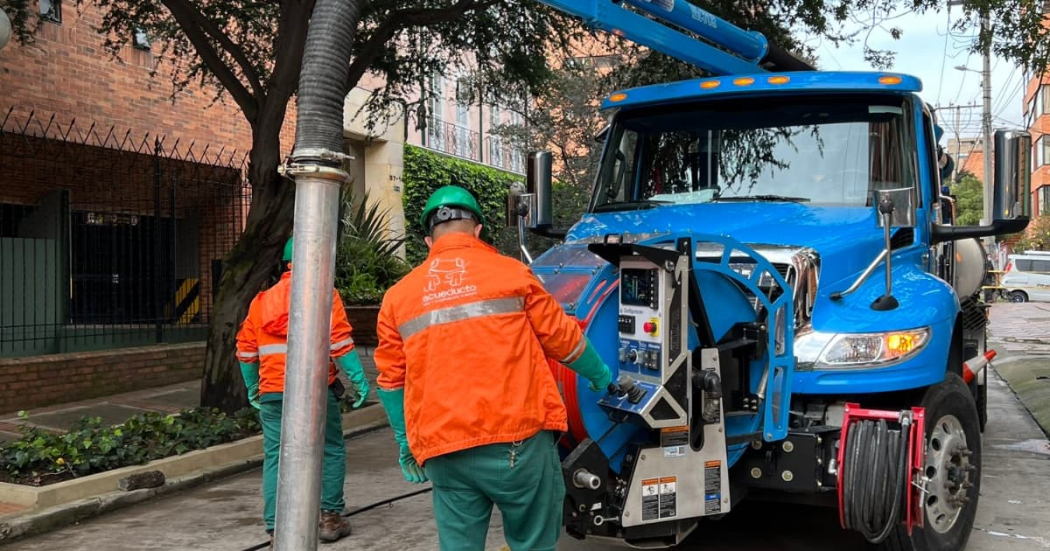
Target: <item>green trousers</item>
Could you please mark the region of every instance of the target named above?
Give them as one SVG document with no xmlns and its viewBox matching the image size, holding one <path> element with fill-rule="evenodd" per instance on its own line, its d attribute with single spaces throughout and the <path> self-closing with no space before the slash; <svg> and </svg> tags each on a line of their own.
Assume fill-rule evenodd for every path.
<svg viewBox="0 0 1050 551">
<path fill-rule="evenodd" d="M 322 470 L 321 510 L 343 512 L 345 507 L 344 494 L 344 484 L 346 468 L 346 456 L 342 430 L 342 420 L 339 403 L 333 391 L 329 388 L 326 412 L 324 448 Z M 264 440 L 263 485 L 264 511 L 263 516 L 267 532 L 274 531 L 281 426 L 282 400 L 272 398 L 268 395 L 264 395 L 260 404 L 260 416 Z"/>
<path fill-rule="evenodd" d="M 554 551 L 561 529 L 565 489 L 553 432 L 543 431 L 521 442 L 486 445 L 432 458 L 425 463 L 426 476 L 432 481 L 434 510 L 441 551 L 484 551 L 493 505 L 497 506 L 502 514 L 506 541 L 512 551 Z"/>
</svg>

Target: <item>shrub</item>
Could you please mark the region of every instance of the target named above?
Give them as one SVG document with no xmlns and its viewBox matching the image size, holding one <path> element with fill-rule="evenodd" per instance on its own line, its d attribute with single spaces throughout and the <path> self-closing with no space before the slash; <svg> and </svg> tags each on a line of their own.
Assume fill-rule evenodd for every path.
<svg viewBox="0 0 1050 551">
<path fill-rule="evenodd" d="M 515 258 L 519 256 L 517 228 L 506 228 L 506 199 L 512 183 L 524 183 L 523 176 L 447 156 L 407 144 L 404 151 L 404 166 L 403 179 L 405 186 L 403 198 L 406 221 L 406 258 L 412 266 L 419 265 L 426 257 L 428 252 L 424 240 L 425 232 L 420 223 L 420 216 L 429 196 L 438 188 L 447 185 L 457 185 L 470 191 L 478 201 L 486 219 L 488 231 L 481 236 L 504 254 Z M 554 226 L 563 230 L 579 219 L 586 206 L 587 192 L 559 182 L 553 183 Z M 555 244 L 555 240 L 530 235 L 526 242 L 534 258 Z"/>
<path fill-rule="evenodd" d="M 23 484 L 42 485 L 147 462 L 240 439 L 260 432 L 261 428 L 255 411 L 245 407 L 231 418 L 217 409 L 196 408 L 173 415 L 156 412 L 139 414 L 116 426 L 104 426 L 100 417 L 83 417 L 65 434 L 52 433 L 36 427 L 22 427 L 22 438 L 0 446 L 0 479 Z M 22 418 L 29 417 L 21 411 Z"/>
<path fill-rule="evenodd" d="M 346 186 L 341 196 L 339 240 L 337 244 L 335 274 L 335 284 L 345 305 L 379 304 L 386 290 L 407 273 L 411 267 L 396 255 L 406 239 L 402 236 L 388 234 L 388 212 L 380 211 L 377 203 L 370 203 L 367 192 L 359 203 L 353 198 L 352 187 Z"/>
</svg>

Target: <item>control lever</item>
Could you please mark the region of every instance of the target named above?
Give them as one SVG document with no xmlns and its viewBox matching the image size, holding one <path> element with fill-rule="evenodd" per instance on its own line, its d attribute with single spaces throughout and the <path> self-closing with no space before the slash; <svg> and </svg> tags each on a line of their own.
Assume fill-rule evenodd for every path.
<svg viewBox="0 0 1050 551">
<path fill-rule="evenodd" d="M 646 390 L 642 387 L 638 386 L 636 382 L 628 377 L 622 377 L 619 381 L 609 384 L 608 391 L 610 395 L 616 395 L 622 398 L 625 394 L 629 402 L 634 403 L 639 403 L 646 393 Z"/>
</svg>

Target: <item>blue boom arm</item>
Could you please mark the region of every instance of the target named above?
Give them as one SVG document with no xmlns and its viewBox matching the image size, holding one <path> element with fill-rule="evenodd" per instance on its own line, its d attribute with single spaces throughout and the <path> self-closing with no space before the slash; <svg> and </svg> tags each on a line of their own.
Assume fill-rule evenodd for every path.
<svg viewBox="0 0 1050 551">
<path fill-rule="evenodd" d="M 681 0 L 624 0 L 629 4 L 653 16 L 680 26 L 741 56 L 734 55 L 641 15 L 612 0 L 540 0 L 545 4 L 582 19 L 588 27 L 604 30 L 698 67 L 715 75 L 755 73 L 766 71 L 758 64 L 770 49 L 765 37 L 757 32 L 744 30 Z"/>
</svg>

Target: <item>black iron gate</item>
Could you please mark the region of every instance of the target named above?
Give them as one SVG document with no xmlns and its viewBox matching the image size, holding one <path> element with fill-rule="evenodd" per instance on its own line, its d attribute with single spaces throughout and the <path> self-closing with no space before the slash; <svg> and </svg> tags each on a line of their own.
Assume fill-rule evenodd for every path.
<svg viewBox="0 0 1050 551">
<path fill-rule="evenodd" d="M 149 134 L 138 136 L 127 130 L 7 110 L 0 126 L 0 357 L 6 357 L 204 339 L 219 274 L 214 268 L 234 245 L 243 228 L 250 201 L 250 189 L 245 180 L 246 153 Z"/>
</svg>

